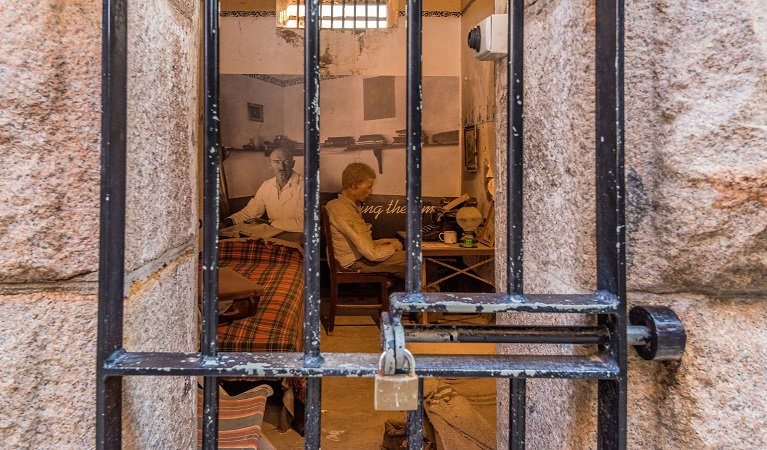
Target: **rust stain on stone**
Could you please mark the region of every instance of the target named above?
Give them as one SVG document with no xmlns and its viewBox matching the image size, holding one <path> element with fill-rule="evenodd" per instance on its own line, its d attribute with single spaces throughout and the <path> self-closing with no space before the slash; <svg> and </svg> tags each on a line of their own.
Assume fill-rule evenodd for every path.
<svg viewBox="0 0 767 450">
<path fill-rule="evenodd" d="M 737 170 L 726 170 L 707 176 L 706 180 L 721 194 L 721 198 L 712 205 L 717 208 L 733 208 L 747 202 L 758 202 L 767 207 L 767 172 L 752 174 L 746 174 Z"/>
<path fill-rule="evenodd" d="M 277 35 L 281 38 L 287 43 L 300 48 L 303 44 L 303 36 L 290 29 L 277 28 Z"/>
<path fill-rule="evenodd" d="M 326 48 L 324 53 L 320 56 L 319 60 L 319 64 L 321 69 L 324 69 L 331 65 L 335 64 L 335 58 L 331 54 L 329 50 L 329 48 Z"/>
</svg>

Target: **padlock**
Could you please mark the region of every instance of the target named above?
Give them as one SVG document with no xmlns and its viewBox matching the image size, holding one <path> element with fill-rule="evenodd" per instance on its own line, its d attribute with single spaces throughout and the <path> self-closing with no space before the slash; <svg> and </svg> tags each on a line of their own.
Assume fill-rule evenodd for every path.
<svg viewBox="0 0 767 450">
<path fill-rule="evenodd" d="M 383 353 L 379 361 L 379 371 L 375 377 L 374 406 L 376 410 L 389 411 L 395 411 L 416 410 L 418 407 L 418 378 L 415 374 L 415 360 L 413 356 L 407 349 L 403 349 L 408 362 L 408 374 L 384 374 L 384 365 L 386 352 Z"/>
</svg>

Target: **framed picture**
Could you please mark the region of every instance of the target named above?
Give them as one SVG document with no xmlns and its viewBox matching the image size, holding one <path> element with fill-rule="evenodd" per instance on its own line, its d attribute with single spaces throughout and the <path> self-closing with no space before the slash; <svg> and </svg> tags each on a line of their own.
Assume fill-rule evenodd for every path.
<svg viewBox="0 0 767 450">
<path fill-rule="evenodd" d="M 251 121 L 264 122 L 263 111 L 263 105 L 251 103 L 248 103 L 248 111 L 249 117 Z"/>
<path fill-rule="evenodd" d="M 472 125 L 464 127 L 464 169 L 468 172 L 477 172 L 477 158 L 478 160 L 477 151 L 477 131 L 475 125 Z"/>
<path fill-rule="evenodd" d="M 494 208 L 494 202 L 491 202 L 488 209 L 488 212 L 485 218 L 484 226 L 481 233 L 479 237 L 479 242 L 489 247 L 494 247 L 494 235 L 495 231 L 494 216 L 495 215 Z"/>
</svg>

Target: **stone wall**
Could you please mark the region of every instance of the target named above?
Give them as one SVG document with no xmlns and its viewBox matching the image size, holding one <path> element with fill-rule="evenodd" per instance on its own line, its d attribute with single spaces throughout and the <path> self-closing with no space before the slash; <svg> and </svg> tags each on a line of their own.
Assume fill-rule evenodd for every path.
<svg viewBox="0 0 767 450">
<path fill-rule="evenodd" d="M 630 352 L 628 448 L 762 449 L 767 445 L 767 396 L 763 388 L 767 371 L 765 315 L 767 311 L 767 113 L 767 4 L 758 1 L 674 2 L 646 0 L 626 3 L 625 78 L 628 304 L 659 304 L 671 307 L 683 320 L 689 337 L 682 363 L 645 362 Z M 594 86 L 594 3 L 582 0 L 527 0 L 525 22 L 525 207 L 525 288 L 527 292 L 590 292 L 595 286 L 594 180 Z M 528 449 L 595 448 L 595 382 L 534 381 L 529 383 Z M 496 128 L 497 218 L 501 240 L 505 234 L 505 128 Z M 496 108 L 500 125 L 505 121 L 506 60 L 496 64 Z M 568 321 L 560 318 L 507 315 L 499 320 L 505 323 Z M 503 382 L 499 389 L 499 416 L 508 419 L 507 388 Z M 505 269 L 497 268 L 498 286 L 505 286 Z M 499 436 L 499 449 L 508 446 L 505 436 Z"/>
<path fill-rule="evenodd" d="M 0 236 L 0 412 L 0 442 L 9 448 L 95 448 L 95 369 L 99 223 L 101 64 L 101 3 L 82 0 L 38 0 L 0 9 L 0 105 Z M 197 347 L 195 313 L 197 205 L 196 179 L 197 167 L 199 5 L 191 0 L 137 1 L 129 2 L 129 53 L 128 186 L 126 252 L 125 347 L 130 350 L 194 351 Z M 127 379 L 124 392 L 124 448 L 193 448 L 196 444 L 196 380 L 189 378 Z"/>
</svg>

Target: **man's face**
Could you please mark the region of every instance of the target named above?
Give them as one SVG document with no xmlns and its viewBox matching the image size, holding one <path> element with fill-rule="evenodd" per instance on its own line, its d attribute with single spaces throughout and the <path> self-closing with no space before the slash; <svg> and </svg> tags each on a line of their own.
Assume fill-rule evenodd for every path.
<svg viewBox="0 0 767 450">
<path fill-rule="evenodd" d="M 364 202 L 373 192 L 373 186 L 376 179 L 369 179 L 361 183 L 355 183 L 352 187 L 351 193 L 353 197 L 352 200 L 359 202 Z"/>
<path fill-rule="evenodd" d="M 285 151 L 279 149 L 272 152 L 269 158 L 271 169 L 278 181 L 281 183 L 287 182 L 291 175 L 295 163 L 291 154 Z"/>
</svg>

